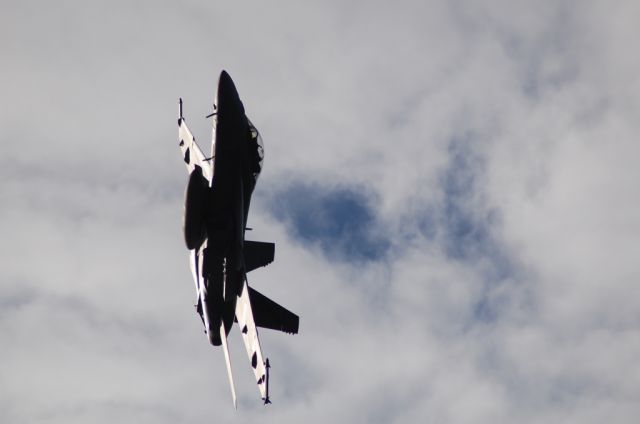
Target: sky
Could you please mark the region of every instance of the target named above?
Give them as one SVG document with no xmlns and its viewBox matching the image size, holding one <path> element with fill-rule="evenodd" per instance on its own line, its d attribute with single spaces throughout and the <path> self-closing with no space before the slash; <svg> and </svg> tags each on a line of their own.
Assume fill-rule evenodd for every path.
<svg viewBox="0 0 640 424">
<path fill-rule="evenodd" d="M 640 414 L 640 219 L 640 58 L 635 47 L 640 36 L 640 3 L 633 1 L 322 1 L 103 1 L 3 2 L 0 17 L 0 135 L 0 423 L 169 423 L 240 422 L 633 423 Z M 276 242 L 276 262 L 248 275 L 253 287 L 300 315 L 300 334 L 292 336 L 263 329 L 260 334 L 263 353 L 271 360 L 271 406 L 262 406 L 239 335 L 230 333 L 230 348 L 240 404 L 233 410 L 222 352 L 209 346 L 193 306 L 195 296 L 181 230 L 186 175 L 177 141 L 177 99 L 183 97 L 185 119 L 202 147 L 211 138 L 209 115 L 219 73 L 224 68 L 233 77 L 248 114 L 265 142 L 265 162 L 251 205 L 248 239 Z"/>
</svg>

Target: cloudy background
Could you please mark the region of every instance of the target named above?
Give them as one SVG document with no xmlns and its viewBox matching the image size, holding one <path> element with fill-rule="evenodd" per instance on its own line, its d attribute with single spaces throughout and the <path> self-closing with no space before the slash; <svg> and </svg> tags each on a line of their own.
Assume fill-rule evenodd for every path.
<svg viewBox="0 0 640 424">
<path fill-rule="evenodd" d="M 0 147 L 0 423 L 149 423 L 260 422 L 632 423 L 640 416 L 640 247 L 640 167 L 640 61 L 638 54 L 640 7 L 635 1 L 508 1 L 324 2 L 210 1 L 138 1 L 3 1 L 0 16 Z M 187 121 L 203 147 L 210 136 L 208 115 L 220 69 L 228 70 L 265 142 L 266 160 L 250 212 L 251 239 L 276 242 L 276 263 L 248 276 L 254 287 L 301 315 L 299 336 L 261 331 L 262 348 L 272 364 L 272 406 L 262 407 L 237 331 L 230 336 L 240 411 L 233 411 L 221 350 L 209 347 L 192 305 L 195 297 L 181 232 L 182 206 L 186 175 L 177 144 L 177 97 L 184 97 Z"/>
</svg>

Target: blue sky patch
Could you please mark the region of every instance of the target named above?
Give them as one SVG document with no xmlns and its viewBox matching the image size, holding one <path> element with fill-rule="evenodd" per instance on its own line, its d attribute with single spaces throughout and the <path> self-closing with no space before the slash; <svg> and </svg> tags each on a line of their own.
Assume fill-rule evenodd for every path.
<svg viewBox="0 0 640 424">
<path fill-rule="evenodd" d="M 476 198 L 481 192 L 481 177 L 484 170 L 484 160 L 473 149 L 471 136 L 452 140 L 449 149 L 449 166 L 441 173 L 440 181 L 444 200 L 442 206 L 439 233 L 443 249 L 449 257 L 460 261 L 480 263 L 486 287 L 481 298 L 474 307 L 473 315 L 477 321 L 490 322 L 496 319 L 505 300 L 491 296 L 491 290 L 517 272 L 516 265 L 506 249 L 493 233 L 499 222 L 499 211 L 489 208 Z"/>
<path fill-rule="evenodd" d="M 498 211 L 482 207 L 478 211 L 478 202 L 473 199 L 481 191 L 478 186 L 478 176 L 482 174 L 484 167 L 484 161 L 473 151 L 470 137 L 464 137 L 452 141 L 449 147 L 450 163 L 441 175 L 441 186 L 444 193 L 444 202 L 442 206 L 442 222 L 443 242 L 445 251 L 450 257 L 460 260 L 474 260 L 480 258 L 488 258 L 492 266 L 487 275 L 488 280 L 499 280 L 505 278 L 511 271 L 512 265 L 506 251 L 492 233 L 499 216 Z"/>
<path fill-rule="evenodd" d="M 269 209 L 277 219 L 286 223 L 292 235 L 306 244 L 317 244 L 328 257 L 350 261 L 373 261 L 383 258 L 390 245 L 389 241 L 377 232 L 377 223 L 375 214 L 372 208 L 372 199 L 364 189 L 353 187 L 323 187 L 317 184 L 303 183 L 295 183 L 282 191 L 275 193 L 269 202 Z"/>
</svg>

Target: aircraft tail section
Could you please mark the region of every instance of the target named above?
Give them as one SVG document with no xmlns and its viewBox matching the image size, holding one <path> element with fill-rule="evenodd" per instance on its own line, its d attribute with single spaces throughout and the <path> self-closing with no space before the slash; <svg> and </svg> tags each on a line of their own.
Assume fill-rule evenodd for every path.
<svg viewBox="0 0 640 424">
<path fill-rule="evenodd" d="M 259 327 L 271 329 L 284 332 L 291 334 L 297 334 L 299 325 L 299 317 L 249 286 L 249 296 L 254 316 L 255 325 Z"/>
<path fill-rule="evenodd" d="M 244 241 L 244 251 L 245 269 L 247 273 L 257 268 L 266 266 L 274 261 L 275 243 L 252 241 Z"/>
</svg>

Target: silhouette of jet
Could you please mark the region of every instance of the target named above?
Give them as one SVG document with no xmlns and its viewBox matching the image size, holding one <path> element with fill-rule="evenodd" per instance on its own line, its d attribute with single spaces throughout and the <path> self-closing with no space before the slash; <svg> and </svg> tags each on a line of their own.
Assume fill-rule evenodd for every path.
<svg viewBox="0 0 640 424">
<path fill-rule="evenodd" d="M 251 197 L 263 164 L 264 151 L 261 136 L 247 116 L 233 81 L 226 71 L 221 71 L 213 113 L 208 115 L 214 123 L 210 157 L 205 157 L 185 123 L 182 111 L 182 99 L 179 100 L 179 144 L 189 175 L 184 208 L 184 238 L 190 253 L 189 260 L 197 294 L 196 310 L 203 322 L 210 344 L 223 347 L 234 406 L 238 408 L 227 343 L 227 337 L 235 321 L 238 325 L 264 404 L 269 403 L 269 360 L 264 361 L 256 327 L 261 327 L 296 334 L 299 326 L 299 317 L 250 287 L 246 276 L 248 272 L 271 263 L 274 258 L 275 245 L 271 243 L 245 240 L 246 224 Z"/>
</svg>

